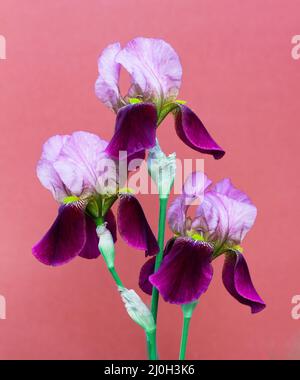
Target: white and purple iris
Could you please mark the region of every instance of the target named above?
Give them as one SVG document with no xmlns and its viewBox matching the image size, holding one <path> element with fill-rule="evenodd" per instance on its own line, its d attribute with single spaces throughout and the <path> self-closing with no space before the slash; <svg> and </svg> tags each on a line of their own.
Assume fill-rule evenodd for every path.
<svg viewBox="0 0 300 380">
<path fill-rule="evenodd" d="M 60 205 L 57 218 L 46 234 L 33 248 L 33 255 L 44 264 L 54 266 L 64 264 L 78 256 L 88 259 L 97 258 L 100 253 L 98 248 L 99 238 L 96 232 L 96 225 L 105 222 L 113 237 L 116 241 L 116 225 L 121 236 L 130 246 L 145 251 L 147 255 L 155 255 L 159 250 L 156 239 L 146 219 L 141 206 L 136 198 L 131 194 L 120 193 L 119 185 L 116 180 L 117 176 L 111 161 L 105 152 L 108 142 L 93 134 L 86 132 L 76 132 L 71 135 L 53 136 L 44 144 L 42 155 L 37 167 L 37 175 L 44 187 L 51 191 L 54 197 Z M 112 204 L 119 198 L 119 203 L 117 217 L 117 223 L 111 208 Z M 115 161 L 117 168 L 119 163 Z"/>
<path fill-rule="evenodd" d="M 178 55 L 170 45 L 161 39 L 147 38 L 140 38 L 132 39 L 123 49 L 118 42 L 110 45 L 103 51 L 98 61 L 99 75 L 95 87 L 96 94 L 102 102 L 117 113 L 115 132 L 106 150 L 111 157 L 118 158 L 120 151 L 127 151 L 128 156 L 136 155 L 143 157 L 146 150 L 155 146 L 156 128 L 169 112 L 174 113 L 176 133 L 183 142 L 194 150 L 212 155 L 217 159 L 222 158 L 225 152 L 212 138 L 201 121 L 191 109 L 184 105 L 182 101 L 176 100 L 181 83 L 182 69 Z M 119 85 L 121 66 L 126 69 L 131 78 L 131 86 L 126 96 L 121 95 Z"/>
<path fill-rule="evenodd" d="M 168 223 L 174 233 L 174 237 L 168 241 L 165 249 L 163 262 L 158 271 L 154 274 L 154 260 L 152 259 L 145 263 L 141 270 L 139 285 L 146 293 L 151 294 L 152 284 L 156 287 L 167 302 L 178 304 L 184 304 L 196 301 L 209 287 L 213 274 L 212 260 L 224 253 L 225 259 L 223 270 L 223 282 L 225 287 L 231 295 L 241 303 L 250 306 L 252 313 L 256 313 L 265 308 L 265 304 L 256 291 L 252 283 L 247 264 L 242 253 L 241 242 L 254 223 L 257 212 L 256 208 L 245 193 L 235 188 L 228 178 L 214 184 L 201 172 L 193 172 L 184 186 L 183 194 L 176 198 L 169 208 L 168 215 Z M 189 205 L 197 198 L 201 198 L 201 203 L 197 208 L 194 218 L 188 216 Z M 204 186 L 202 181 L 196 181 L 198 175 L 204 177 Z M 198 182 L 202 187 L 190 186 Z"/>
</svg>

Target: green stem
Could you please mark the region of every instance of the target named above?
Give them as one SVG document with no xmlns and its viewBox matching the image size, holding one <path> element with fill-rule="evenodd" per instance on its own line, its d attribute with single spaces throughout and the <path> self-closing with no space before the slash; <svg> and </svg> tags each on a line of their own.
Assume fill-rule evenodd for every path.
<svg viewBox="0 0 300 380">
<path fill-rule="evenodd" d="M 160 204 L 159 218 L 158 241 L 158 242 L 160 250 L 157 256 L 156 255 L 155 268 L 155 272 L 158 270 L 161 264 L 163 258 L 164 244 L 165 230 L 166 218 L 166 214 L 168 199 L 168 197 L 161 197 L 159 198 Z M 152 295 L 151 308 L 151 310 L 156 324 L 157 318 L 159 295 L 157 288 L 153 287 Z"/>
<path fill-rule="evenodd" d="M 181 340 L 180 351 L 179 360 L 184 360 L 185 358 L 187 344 L 189 331 L 190 322 L 194 311 L 199 301 L 195 301 L 187 304 L 184 304 L 181 306 L 183 314 L 184 320 L 183 318 L 183 323 Z"/>
<path fill-rule="evenodd" d="M 147 345 L 148 351 L 148 356 L 149 360 L 157 360 L 156 340 L 156 329 L 150 332 L 146 332 Z"/>
<path fill-rule="evenodd" d="M 108 268 L 117 286 L 124 287 L 124 286 L 116 270 L 115 271 L 115 267 L 110 267 L 112 268 Z"/>
<path fill-rule="evenodd" d="M 191 320 L 191 316 L 184 316 L 183 322 L 182 333 L 181 341 L 180 350 L 179 360 L 184 360 L 185 358 L 187 344 L 189 329 L 190 322 Z"/>
</svg>

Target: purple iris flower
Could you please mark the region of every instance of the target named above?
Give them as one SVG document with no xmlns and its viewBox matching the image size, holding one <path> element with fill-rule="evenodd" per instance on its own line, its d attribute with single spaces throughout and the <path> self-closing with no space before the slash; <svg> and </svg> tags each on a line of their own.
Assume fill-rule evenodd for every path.
<svg viewBox="0 0 300 380">
<path fill-rule="evenodd" d="M 44 264 L 56 266 L 66 263 L 78 256 L 89 259 L 97 258 L 100 254 L 98 248 L 99 239 L 96 232 L 96 224 L 105 221 L 115 241 L 116 241 L 116 225 L 123 239 L 132 247 L 146 251 L 146 255 L 154 255 L 160 250 L 155 237 L 146 219 L 141 206 L 138 201 L 131 193 L 121 193 L 120 186 L 117 179 L 118 162 L 110 159 L 105 152 L 108 143 L 97 136 L 86 132 L 76 132 L 71 135 L 59 136 L 52 136 L 44 145 L 42 155 L 37 167 L 37 175 L 44 187 L 51 191 L 54 197 L 60 205 L 57 217 L 47 233 L 32 249 L 34 256 Z M 119 203 L 117 217 L 117 223 L 111 208 L 112 204 L 119 198 Z"/>
<path fill-rule="evenodd" d="M 135 154 L 145 155 L 145 150 L 154 147 L 157 127 L 170 111 L 174 114 L 176 133 L 183 142 L 194 150 L 212 155 L 217 159 L 221 158 L 225 152 L 212 138 L 201 121 L 191 109 L 184 105 L 182 101 L 176 100 L 181 83 L 182 69 L 178 55 L 170 45 L 161 39 L 139 37 L 132 40 L 123 48 L 118 42 L 110 45 L 104 50 L 98 60 L 99 76 L 95 85 L 96 94 L 102 102 L 117 113 L 115 133 L 106 150 L 111 157 L 117 158 L 120 151 L 127 151 L 128 156 Z M 131 79 L 131 86 L 127 94 L 124 98 L 120 92 L 119 83 L 121 66 L 127 70 Z"/>
<path fill-rule="evenodd" d="M 154 274 L 154 262 L 151 258 L 142 268 L 140 275 L 140 286 L 146 293 L 151 294 L 152 285 L 158 288 L 164 299 L 171 303 L 184 304 L 196 301 L 207 289 L 211 281 L 213 274 L 212 260 L 223 254 L 226 256 L 223 268 L 223 282 L 225 287 L 231 295 L 241 303 L 250 306 L 252 313 L 256 313 L 265 308 L 265 304 L 258 294 L 253 286 L 246 261 L 242 253 L 241 242 L 254 223 L 257 212 L 256 208 L 245 193 L 235 188 L 229 179 L 225 179 L 213 185 L 211 181 L 202 173 L 194 171 L 185 184 L 183 194 L 176 198 L 168 210 L 168 223 L 175 236 L 167 243 L 162 264 L 159 270 Z M 194 201 L 201 199 L 200 203 L 196 210 L 196 215 L 192 218 L 187 215 L 190 206 Z M 196 179 L 202 176 L 203 181 Z M 195 182 L 199 185 L 192 186 Z"/>
</svg>

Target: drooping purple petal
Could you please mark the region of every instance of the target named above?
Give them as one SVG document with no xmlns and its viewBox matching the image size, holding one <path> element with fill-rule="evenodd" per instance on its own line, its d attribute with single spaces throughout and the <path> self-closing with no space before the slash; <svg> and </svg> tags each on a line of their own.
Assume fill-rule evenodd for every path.
<svg viewBox="0 0 300 380">
<path fill-rule="evenodd" d="M 152 148 L 155 144 L 156 127 L 157 119 L 157 114 L 155 106 L 149 103 L 138 103 L 140 104 L 129 105 L 120 109 L 117 115 L 115 133 L 106 149 L 107 154 L 114 159 L 119 159 L 119 151 L 126 151 L 128 156 L 142 152 L 146 149 Z"/>
<path fill-rule="evenodd" d="M 219 159 L 223 157 L 225 153 L 223 149 L 215 142 L 206 129 L 201 121 L 194 112 L 184 105 L 178 105 L 175 115 L 175 122 L 176 130 L 177 134 L 182 141 L 187 145 L 193 149 L 202 153 L 205 153 L 213 155 L 215 159 Z"/>
<path fill-rule="evenodd" d="M 79 255 L 80 256 L 87 259 L 93 259 L 97 258 L 100 254 L 100 252 L 98 248 L 99 239 L 96 232 L 96 225 L 92 218 L 90 216 L 86 215 L 85 216 L 85 224 L 86 238 L 86 242 L 84 246 Z"/>
<path fill-rule="evenodd" d="M 116 220 L 114 215 L 112 211 L 110 210 L 107 211 L 105 218 L 105 222 L 107 222 L 107 228 L 110 232 L 112 235 L 114 242 L 115 244 L 117 240 L 117 229 Z"/>
<path fill-rule="evenodd" d="M 134 97 L 141 96 L 145 99 L 152 99 L 174 100 L 177 96 L 181 84 L 182 70 L 179 58 L 174 49 L 167 43 L 161 39 L 147 38 L 143 38 L 139 37 L 132 40 L 121 50 L 116 59 L 129 73 L 132 79 L 132 86 L 129 95 Z"/>
<path fill-rule="evenodd" d="M 98 60 L 98 64 L 99 76 L 95 84 L 95 91 L 97 96 L 104 104 L 113 109 L 117 111 L 120 101 L 120 97 L 119 88 L 118 84 L 120 75 L 120 64 L 116 62 L 116 58 L 117 54 L 121 51 L 121 46 L 118 42 L 108 46 L 101 54 Z"/>
<path fill-rule="evenodd" d="M 149 277 L 154 273 L 155 267 L 156 256 L 152 257 L 148 260 L 145 263 L 141 268 L 139 278 L 139 286 L 146 294 L 151 295 L 152 293 L 153 285 L 149 282 Z"/>
<path fill-rule="evenodd" d="M 177 238 L 169 253 L 164 259 L 160 269 L 154 275 L 150 276 L 150 282 L 158 289 L 160 293 L 167 302 L 178 304 L 183 304 L 192 302 L 198 299 L 207 289 L 211 281 L 213 273 L 213 269 L 211 263 L 212 247 L 207 243 L 200 241 L 196 241 L 190 238 Z"/>
<path fill-rule="evenodd" d="M 117 220 L 118 228 L 120 234 L 127 244 L 137 249 L 144 250 L 147 256 L 149 256 L 157 254 L 159 250 L 159 247 L 156 239 L 146 219 L 145 215 L 141 206 L 137 199 L 133 196 L 129 194 L 125 194 L 120 197 L 119 203 Z"/>
<path fill-rule="evenodd" d="M 251 308 L 251 313 L 256 313 L 261 311 L 267 306 L 264 302 L 260 297 L 256 291 L 253 285 L 248 268 L 247 264 L 242 254 L 238 253 L 231 252 L 226 254 L 225 260 L 223 268 L 223 282 L 225 287 L 231 295 L 241 303 L 247 305 Z"/>
<path fill-rule="evenodd" d="M 45 236 L 32 248 L 33 255 L 41 262 L 47 265 L 55 266 L 65 264 L 74 258 L 79 255 L 86 243 L 85 215 L 83 210 L 78 207 L 74 207 L 73 205 L 60 206 L 57 218 Z"/>
<path fill-rule="evenodd" d="M 146 294 L 151 295 L 152 293 L 153 286 L 149 280 L 149 278 L 155 271 L 155 265 L 156 257 L 153 257 L 148 260 L 145 263 L 142 267 L 140 271 L 139 280 L 139 285 L 140 287 Z M 165 257 L 170 251 L 175 241 L 175 238 L 171 238 L 167 243 L 165 248 L 164 250 L 163 257 Z"/>
</svg>

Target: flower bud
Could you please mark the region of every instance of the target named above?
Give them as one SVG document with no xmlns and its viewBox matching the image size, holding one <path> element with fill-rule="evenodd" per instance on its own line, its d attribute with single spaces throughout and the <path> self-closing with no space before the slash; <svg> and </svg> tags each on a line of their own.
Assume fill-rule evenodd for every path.
<svg viewBox="0 0 300 380">
<path fill-rule="evenodd" d="M 108 268 L 114 268 L 115 252 L 114 243 L 113 238 L 110 231 L 106 228 L 107 223 L 103 223 L 103 224 L 97 227 L 97 234 L 99 238 L 99 244 L 98 246 L 101 253 L 105 261 Z"/>
<path fill-rule="evenodd" d="M 150 175 L 158 188 L 159 196 L 162 198 L 167 198 L 169 195 L 174 182 L 176 171 L 176 155 L 177 154 L 173 153 L 168 156 L 165 155 L 161 149 L 157 140 L 156 139 L 156 144 L 149 152 L 147 163 L 148 163 L 148 170 Z"/>
<path fill-rule="evenodd" d="M 156 327 L 152 313 L 149 309 L 133 289 L 130 289 L 119 287 L 119 291 L 123 302 L 128 313 L 132 320 L 142 327 L 146 332 L 154 331 Z"/>
</svg>

